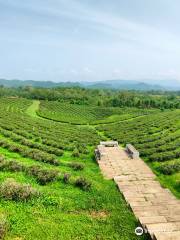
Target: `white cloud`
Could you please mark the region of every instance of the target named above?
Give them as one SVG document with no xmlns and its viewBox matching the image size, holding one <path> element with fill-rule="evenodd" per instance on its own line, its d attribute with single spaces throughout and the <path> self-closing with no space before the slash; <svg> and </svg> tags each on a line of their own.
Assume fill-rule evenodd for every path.
<svg viewBox="0 0 180 240">
<path fill-rule="evenodd" d="M 92 74 L 93 72 L 93 70 L 88 67 L 86 67 L 83 69 L 83 73 L 84 72 L 88 74 Z"/>
<path fill-rule="evenodd" d="M 71 74 L 76 76 L 79 75 L 79 71 L 75 69 L 71 69 L 70 72 Z"/>
<path fill-rule="evenodd" d="M 113 74 L 117 75 L 122 74 L 122 70 L 116 68 L 116 69 L 113 70 Z"/>
<path fill-rule="evenodd" d="M 35 73 L 39 71 L 38 69 L 32 68 L 26 68 L 25 67 L 24 72 L 33 73 Z"/>
</svg>

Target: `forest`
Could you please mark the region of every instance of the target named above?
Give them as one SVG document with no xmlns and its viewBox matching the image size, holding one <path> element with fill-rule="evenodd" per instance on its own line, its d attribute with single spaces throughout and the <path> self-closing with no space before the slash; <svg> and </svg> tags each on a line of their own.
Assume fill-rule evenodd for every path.
<svg viewBox="0 0 180 240">
<path fill-rule="evenodd" d="M 36 99 L 43 100 L 64 102 L 68 102 L 72 104 L 85 105 L 91 105 L 109 107 L 126 107 L 149 108 L 159 108 L 163 109 L 174 108 L 180 108 L 180 92 L 175 92 L 151 91 L 147 92 L 135 91 L 124 91 L 96 89 L 89 89 L 77 87 L 73 87 L 67 88 L 68 87 L 50 88 L 49 89 L 45 88 L 31 87 L 31 86 L 15 88 L 7 88 L 0 85 L 0 97 L 15 96 L 22 97 L 30 99 Z"/>
</svg>

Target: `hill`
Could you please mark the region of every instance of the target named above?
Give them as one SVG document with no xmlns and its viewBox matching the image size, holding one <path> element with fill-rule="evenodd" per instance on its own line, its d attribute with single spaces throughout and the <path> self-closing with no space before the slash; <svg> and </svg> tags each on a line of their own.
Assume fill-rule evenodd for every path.
<svg viewBox="0 0 180 240">
<path fill-rule="evenodd" d="M 106 81 L 96 82 L 91 84 L 90 83 L 88 87 L 86 83 L 85 85 L 86 87 L 95 88 L 107 89 L 128 90 L 137 90 L 142 91 L 159 90 L 165 90 L 167 89 L 159 85 L 153 85 L 143 82 L 136 81 L 130 80 L 108 80 Z"/>
<path fill-rule="evenodd" d="M 140 238 L 135 235 L 134 230 L 139 224 L 114 183 L 110 180 L 104 179 L 94 158 L 94 150 L 100 141 L 113 140 L 118 140 L 121 146 L 131 142 L 138 150 L 143 160 L 148 163 L 164 187 L 168 187 L 176 196 L 180 198 L 180 131 L 180 114 L 178 98 L 175 92 L 173 96 L 163 95 L 153 95 L 151 93 L 124 92 L 75 88 L 62 88 L 52 89 L 36 88 L 14 89 L 13 96 L 3 94 L 12 90 L 2 87 L 0 91 L 0 169 L 0 196 L 1 216 L 0 221 L 1 231 L 6 239 L 17 239 L 38 240 L 47 239 L 51 240 L 58 239 L 73 239 L 92 240 L 97 239 L 142 240 L 150 240 L 146 234 Z"/>
<path fill-rule="evenodd" d="M 50 88 L 59 87 L 71 87 L 80 85 L 79 83 L 69 82 L 62 82 L 58 83 L 50 81 L 43 81 L 27 80 L 23 80 L 13 79 L 15 80 L 0 79 L 0 85 L 2 85 L 6 87 L 16 87 L 14 88 L 21 87 L 29 86 L 36 87 Z"/>
<path fill-rule="evenodd" d="M 0 79 L 0 85 L 2 85 L 6 87 L 22 87 L 26 86 L 39 87 L 47 88 L 64 87 L 75 87 L 75 86 L 88 88 L 95 89 L 105 89 L 126 90 L 136 90 L 141 91 L 160 90 L 175 90 L 180 89 L 180 83 L 178 88 L 178 82 L 176 85 L 174 89 L 172 87 L 171 89 L 169 85 L 161 85 L 161 83 L 155 84 L 150 84 L 144 81 L 126 80 L 108 80 L 104 81 L 86 82 L 62 82 L 44 81 L 24 80 L 18 80 L 16 79 L 12 80 Z"/>
</svg>

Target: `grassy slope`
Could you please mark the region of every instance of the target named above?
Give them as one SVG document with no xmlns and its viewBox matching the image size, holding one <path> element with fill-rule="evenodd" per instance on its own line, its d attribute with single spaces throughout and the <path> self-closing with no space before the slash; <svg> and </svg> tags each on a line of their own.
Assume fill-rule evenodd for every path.
<svg viewBox="0 0 180 240">
<path fill-rule="evenodd" d="M 71 173 L 73 179 L 79 176 L 83 176 L 92 181 L 92 190 L 89 192 L 82 191 L 71 184 L 64 184 L 61 180 L 51 183 L 46 186 L 40 186 L 33 177 L 29 177 L 23 173 L 13 173 L 0 171 L 0 182 L 9 177 L 14 177 L 18 182 L 29 183 L 44 194 L 37 200 L 33 200 L 26 203 L 7 201 L 0 199 L 0 205 L 1 213 L 5 215 L 8 220 L 9 228 L 5 240 L 13 239 L 40 240 L 44 239 L 51 240 L 88 239 L 116 239 L 129 240 L 138 239 L 134 233 L 134 228 L 138 225 L 133 215 L 126 205 L 121 195 L 112 181 L 105 180 L 102 176 L 96 163 L 93 159 L 93 152 L 92 148 L 90 153 L 74 159 L 68 151 L 60 158 L 61 162 L 76 161 L 84 163 L 86 168 L 82 171 L 75 171 L 62 164 L 60 167 L 53 167 L 60 170 L 61 173 L 66 172 Z M 27 165 L 37 164 L 34 160 L 22 157 L 19 154 L 10 152 L 6 149 L 0 148 L 0 153 L 4 155 L 7 159 L 14 159 Z M 36 111 L 38 107 L 38 101 L 34 101 L 32 105 L 28 108 L 27 113 L 32 117 L 36 117 Z M 48 168 L 52 168 L 49 164 L 37 163 Z"/>
<path fill-rule="evenodd" d="M 40 118 L 37 114 L 36 112 L 38 111 L 40 103 L 40 101 L 36 100 L 34 100 L 32 104 L 33 105 L 31 105 L 27 108 L 26 112 L 29 116 L 34 117 Z"/>
</svg>

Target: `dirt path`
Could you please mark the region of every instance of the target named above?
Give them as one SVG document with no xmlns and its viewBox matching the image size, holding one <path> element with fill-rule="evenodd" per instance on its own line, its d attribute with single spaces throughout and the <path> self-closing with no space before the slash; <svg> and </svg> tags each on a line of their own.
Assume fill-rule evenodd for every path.
<svg viewBox="0 0 180 240">
<path fill-rule="evenodd" d="M 151 234 L 153 240 L 180 240 L 180 201 L 173 196 L 171 192 L 167 189 L 163 188 L 157 180 L 155 175 L 142 159 L 139 158 L 135 159 L 131 159 L 122 148 L 116 147 L 108 147 L 98 146 L 100 154 L 100 160 L 98 160 L 99 165 L 105 177 L 109 179 L 114 179 L 119 189 L 122 193 L 126 201 L 145 230 Z"/>
</svg>

